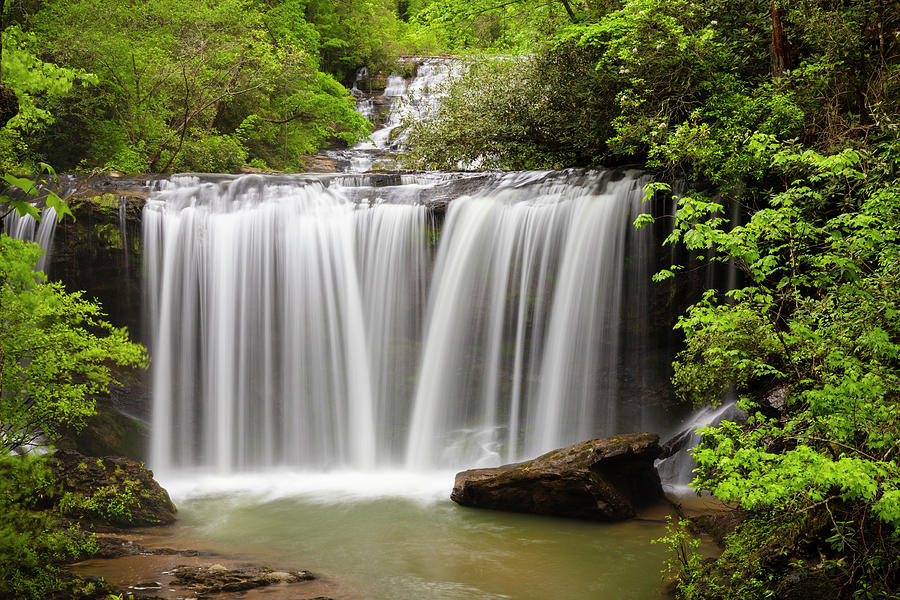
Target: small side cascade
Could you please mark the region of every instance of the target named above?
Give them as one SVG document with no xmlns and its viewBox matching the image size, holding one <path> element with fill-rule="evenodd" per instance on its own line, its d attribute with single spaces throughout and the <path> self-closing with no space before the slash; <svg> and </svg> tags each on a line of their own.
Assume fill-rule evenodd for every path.
<svg viewBox="0 0 900 600">
<path fill-rule="evenodd" d="M 127 221 L 127 197 L 121 196 L 118 200 L 118 208 L 119 230 L 123 250 L 124 270 L 124 275 L 126 279 L 130 273 L 129 244 Z"/>
<path fill-rule="evenodd" d="M 691 455 L 691 450 L 701 442 L 701 435 L 697 432 L 705 427 L 715 426 L 726 420 L 732 421 L 739 420 L 746 415 L 737 406 L 733 394 L 720 405 L 713 407 L 708 406 L 691 415 L 682 425 L 668 443 L 671 447 L 672 455 L 657 462 L 657 470 L 664 487 L 671 493 L 677 495 L 691 492 L 689 485 L 693 478 L 693 471 L 696 466 Z"/>
<path fill-rule="evenodd" d="M 58 218 L 54 208 L 43 208 L 40 223 L 30 215 L 20 216 L 15 210 L 3 219 L 3 231 L 11 237 L 39 244 L 44 251 L 35 268 L 40 271 L 45 271 L 50 263 L 53 242 Z"/>
</svg>

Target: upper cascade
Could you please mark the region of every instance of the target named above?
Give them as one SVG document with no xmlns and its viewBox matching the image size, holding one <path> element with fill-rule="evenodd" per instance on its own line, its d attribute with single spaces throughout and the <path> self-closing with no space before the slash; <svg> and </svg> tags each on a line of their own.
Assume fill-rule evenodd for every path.
<svg viewBox="0 0 900 600">
<path fill-rule="evenodd" d="M 376 165 L 381 168 L 392 168 L 397 165 L 390 154 L 404 151 L 406 137 L 402 125 L 406 122 L 422 119 L 432 114 L 446 95 L 450 80 L 461 73 L 464 67 L 463 63 L 456 59 L 440 57 L 406 57 L 399 60 L 404 70 L 414 70 L 416 76 L 407 79 L 395 72 L 388 77 L 381 92 L 365 92 L 360 89 L 360 82 L 369 80 L 370 74 L 364 67 L 359 70 L 351 92 L 357 100 L 357 110 L 377 126 L 368 140 L 361 142 L 349 149 L 327 152 L 330 156 L 336 159 L 341 170 L 353 172 L 364 172 Z"/>
</svg>

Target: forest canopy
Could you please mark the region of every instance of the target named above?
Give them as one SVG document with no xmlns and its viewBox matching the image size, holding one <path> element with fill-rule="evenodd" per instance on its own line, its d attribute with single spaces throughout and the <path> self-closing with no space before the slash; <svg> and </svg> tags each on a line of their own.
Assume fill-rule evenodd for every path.
<svg viewBox="0 0 900 600">
<path fill-rule="evenodd" d="M 42 160 L 63 171 L 109 168 L 127 172 L 170 171 L 233 171 L 245 164 L 292 170 L 302 168 L 302 156 L 334 143 L 353 143 L 369 134 L 369 123 L 354 110 L 356 104 L 343 83 L 351 83 L 356 69 L 364 65 L 383 66 L 397 57 L 403 24 L 388 1 L 337 3 L 316 0 L 195 2 L 166 1 L 124 3 L 113 0 L 33 2 L 11 0 L 2 5 L 2 83 L 14 92 L 20 110 L 0 131 L 0 166 L 4 171 L 21 170 Z"/>
</svg>

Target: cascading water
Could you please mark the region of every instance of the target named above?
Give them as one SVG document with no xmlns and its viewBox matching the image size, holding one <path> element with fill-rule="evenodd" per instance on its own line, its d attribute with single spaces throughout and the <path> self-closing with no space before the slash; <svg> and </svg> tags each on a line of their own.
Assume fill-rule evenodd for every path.
<svg viewBox="0 0 900 600">
<path fill-rule="evenodd" d="M 404 466 L 409 469 L 455 468 L 509 461 L 581 439 L 641 427 L 618 389 L 623 310 L 642 312 L 622 284 L 627 258 L 642 255 L 653 241 L 628 227 L 643 198 L 639 179 L 627 177 L 614 181 L 600 172 L 537 172 L 482 178 L 449 204 L 436 261 L 432 266 L 428 197 L 444 198 L 452 175 L 401 178 L 392 186 L 372 187 L 369 177 L 249 177 L 202 182 L 196 177 L 175 178 L 152 196 L 144 211 L 145 267 L 153 334 L 153 466 L 160 469 L 205 465 L 226 472 L 269 466 L 369 469 Z"/>
<path fill-rule="evenodd" d="M 676 452 L 671 456 L 657 462 L 657 469 L 661 479 L 668 488 L 668 492 L 674 495 L 683 495 L 693 493 L 688 484 L 694 479 L 693 471 L 696 466 L 691 456 L 691 452 L 700 442 L 702 437 L 698 432 L 701 428 L 715 426 L 726 420 L 733 421 L 739 421 L 746 418 L 746 414 L 738 408 L 733 394 L 729 393 L 722 405 L 714 407 L 705 407 L 689 417 L 682 425 L 678 434 L 670 441 L 677 446 Z"/>
<path fill-rule="evenodd" d="M 383 95 L 391 100 L 391 109 L 385 126 L 372 134 L 371 142 L 356 146 L 360 149 L 403 149 L 404 135 L 395 135 L 395 130 L 406 120 L 424 118 L 439 105 L 446 92 L 445 86 L 451 77 L 460 72 L 462 64 L 451 59 L 429 58 L 418 65 L 416 76 L 408 85 L 403 78 L 397 75 L 390 75 Z"/>
<path fill-rule="evenodd" d="M 416 64 L 416 76 L 409 81 L 395 73 L 390 75 L 380 96 L 359 90 L 359 81 L 370 76 L 364 67 L 358 71 L 351 91 L 356 100 L 357 111 L 378 125 L 379 121 L 376 104 L 387 105 L 387 112 L 383 124 L 374 131 L 368 140 L 359 143 L 350 149 L 330 151 L 326 153 L 333 158 L 345 169 L 352 172 L 366 172 L 378 162 L 379 168 L 395 168 L 394 160 L 386 153 L 401 151 L 405 148 L 406 136 L 401 127 L 404 122 L 425 118 L 437 108 L 447 91 L 447 82 L 464 68 L 462 63 L 453 59 L 431 57 L 423 59 L 405 59 Z"/>
<path fill-rule="evenodd" d="M 45 252 L 36 264 L 36 270 L 45 271 L 50 262 L 53 239 L 57 223 L 57 214 L 54 208 L 45 208 L 42 212 L 41 218 L 39 223 L 30 215 L 20 216 L 17 212 L 13 211 L 3 219 L 3 232 L 14 238 L 38 243 Z"/>
<path fill-rule="evenodd" d="M 331 190 L 318 183 L 268 182 L 256 176 L 232 181 L 202 184 L 194 178 L 173 180 L 152 198 L 145 209 L 144 228 L 152 321 L 158 325 L 153 337 L 154 437 L 152 453 L 155 466 L 212 465 L 223 471 L 278 464 L 309 467 L 346 466 L 368 469 L 392 453 L 393 437 L 376 439 L 376 430 L 390 431 L 395 408 L 389 401 L 410 365 L 400 346 L 414 343 L 417 307 L 422 303 L 425 208 L 417 205 L 369 205 L 351 202 L 336 184 Z"/>
<path fill-rule="evenodd" d="M 421 468 L 497 464 L 540 453 L 573 441 L 640 425 L 618 419 L 617 373 L 626 242 L 631 237 L 631 254 L 650 241 L 648 237 L 628 233 L 642 197 L 639 179 L 630 178 L 608 183 L 596 174 L 555 176 L 545 173 L 525 173 L 506 176 L 493 188 L 451 203 L 438 257 L 411 428 L 407 465 Z"/>
</svg>

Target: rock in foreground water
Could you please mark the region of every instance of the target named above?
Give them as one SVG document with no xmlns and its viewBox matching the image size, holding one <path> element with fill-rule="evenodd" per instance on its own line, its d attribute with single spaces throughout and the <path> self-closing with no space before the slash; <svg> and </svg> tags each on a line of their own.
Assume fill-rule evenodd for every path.
<svg viewBox="0 0 900 600">
<path fill-rule="evenodd" d="M 635 516 L 635 508 L 654 503 L 662 497 L 662 489 L 653 462 L 660 455 L 659 439 L 656 434 L 636 433 L 591 440 L 553 451 L 529 461 L 493 468 L 468 470 L 457 474 L 451 499 L 462 505 L 483 508 L 606 521 L 624 520 Z"/>
<path fill-rule="evenodd" d="M 238 592 L 279 583 L 293 583 L 311 580 L 315 578 L 309 571 L 276 571 L 263 567 L 249 567 L 230 569 L 218 564 L 207 567 L 196 567 L 186 566 L 178 567 L 174 572 L 173 584 L 190 588 L 198 597 L 202 597 L 223 592 Z"/>
</svg>

